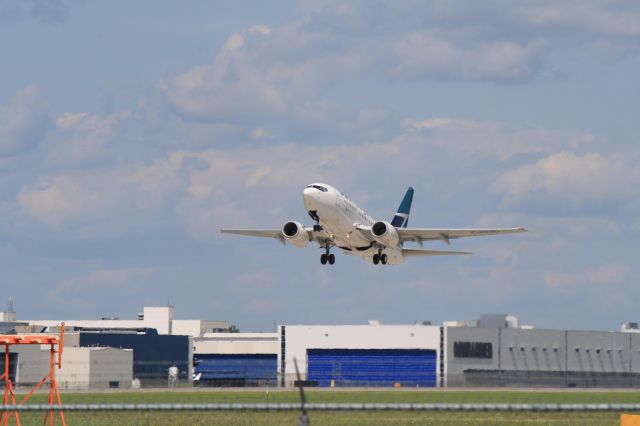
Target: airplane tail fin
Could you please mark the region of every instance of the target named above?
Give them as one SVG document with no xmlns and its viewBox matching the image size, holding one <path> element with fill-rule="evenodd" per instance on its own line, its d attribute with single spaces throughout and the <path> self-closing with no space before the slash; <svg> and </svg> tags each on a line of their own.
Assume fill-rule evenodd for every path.
<svg viewBox="0 0 640 426">
<path fill-rule="evenodd" d="M 411 206 L 414 190 L 412 187 L 409 187 L 406 192 L 397 212 L 394 216 L 391 222 L 392 225 L 397 228 L 403 228 L 407 227 Z"/>
</svg>

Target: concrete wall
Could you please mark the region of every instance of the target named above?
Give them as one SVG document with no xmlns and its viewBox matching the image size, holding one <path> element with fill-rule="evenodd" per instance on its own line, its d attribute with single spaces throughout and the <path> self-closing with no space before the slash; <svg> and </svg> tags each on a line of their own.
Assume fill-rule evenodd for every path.
<svg viewBox="0 0 640 426">
<path fill-rule="evenodd" d="M 205 320 L 174 320 L 172 322 L 172 334 L 177 335 L 188 335 L 195 338 L 202 337 L 206 334 L 211 333 L 217 333 L 217 330 L 228 330 L 230 326 L 229 322 L 225 321 Z"/>
<path fill-rule="evenodd" d="M 445 327 L 444 331 L 445 337 L 445 346 L 444 355 L 445 363 L 444 367 L 445 379 L 444 386 L 462 386 L 466 384 L 464 374 L 464 369 L 474 369 L 499 370 L 499 356 L 500 356 L 499 335 L 500 329 L 488 328 L 464 327 Z M 454 356 L 454 346 L 455 342 L 474 342 L 491 343 L 492 347 L 493 357 L 489 359 L 483 358 L 458 358 Z"/>
<path fill-rule="evenodd" d="M 203 325 L 204 321 L 200 320 L 173 320 L 172 325 L 172 333 L 175 335 L 186 335 L 194 337 L 199 337 L 203 332 Z"/>
<path fill-rule="evenodd" d="M 67 327 L 75 327 L 113 329 L 128 329 L 153 328 L 157 330 L 158 334 L 171 334 L 171 325 L 173 318 L 173 307 L 144 307 L 144 320 L 47 320 L 24 320 L 31 325 L 40 325 L 48 327 L 58 327 L 63 321 Z"/>
<path fill-rule="evenodd" d="M 64 349 L 63 356 L 62 368 L 56 371 L 56 375 L 60 389 L 88 389 L 90 384 L 90 356 L 88 348 L 69 347 Z"/>
<path fill-rule="evenodd" d="M 133 350 L 124 350 L 112 348 L 78 348 L 81 349 L 90 349 L 90 387 L 94 389 L 97 388 L 106 388 L 115 386 L 127 389 L 131 387 L 133 376 Z"/>
<path fill-rule="evenodd" d="M 567 346 L 568 358 L 567 370 L 579 372 L 630 372 L 631 355 L 630 351 L 631 335 L 626 333 L 602 332 L 574 331 L 567 331 Z"/>
<path fill-rule="evenodd" d="M 149 327 L 145 321 L 137 320 L 25 320 L 31 325 L 35 325 L 47 327 L 59 327 L 62 322 L 65 322 L 65 327 L 103 328 L 108 329 L 132 329 Z"/>
<path fill-rule="evenodd" d="M 9 351 L 18 354 L 18 362 L 15 381 L 17 385 L 25 385 L 29 386 L 34 385 L 44 378 L 47 374 L 49 370 L 49 351 L 42 350 L 40 345 L 13 345 Z"/>
<path fill-rule="evenodd" d="M 189 335 L 187 336 L 200 337 L 207 333 L 220 329 L 228 329 L 231 325 L 226 321 L 202 320 L 179 320 L 173 319 L 174 312 L 173 307 L 144 307 L 143 314 L 143 319 L 131 320 L 107 319 L 109 320 L 27 320 L 27 324 L 48 327 L 59 327 L 63 321 L 67 327 L 78 327 L 94 329 L 109 329 L 113 330 L 124 329 L 132 329 L 153 328 L 157 330 L 158 334 Z"/>
<path fill-rule="evenodd" d="M 63 355 L 62 369 L 56 370 L 56 375 L 60 389 L 89 389 L 110 388 L 110 382 L 120 388 L 131 388 L 133 364 L 133 351 L 111 348 L 92 348 L 76 347 L 74 348 L 65 348 Z"/>
<path fill-rule="evenodd" d="M 278 354 L 279 350 L 278 333 L 207 333 L 208 337 L 198 338 L 193 340 L 194 354 Z"/>
<path fill-rule="evenodd" d="M 590 331 L 575 331 L 503 328 L 499 329 L 446 327 L 445 332 L 446 340 L 445 363 L 446 385 L 451 386 L 566 386 L 589 387 L 616 387 L 637 386 L 640 382 L 640 335 L 629 333 Z M 455 341 L 482 342 L 491 342 L 494 346 L 492 359 L 458 358 L 453 356 L 453 345 Z"/>
<path fill-rule="evenodd" d="M 285 343 L 284 347 L 285 355 L 285 385 L 292 385 L 295 378 L 294 358 L 296 358 L 301 377 L 306 379 L 307 349 L 428 349 L 435 350 L 439 360 L 439 353 L 440 327 L 436 326 L 408 325 L 311 325 L 300 325 L 298 326 L 285 326 Z M 279 375 L 282 362 L 282 355 L 279 351 L 278 356 Z M 281 348 L 281 334 L 279 334 L 278 348 Z"/>
<path fill-rule="evenodd" d="M 631 340 L 631 351 L 632 369 L 632 373 L 640 373 L 640 334 L 636 333 L 628 333 L 632 335 Z"/>
<path fill-rule="evenodd" d="M 172 324 L 174 309 L 170 306 L 166 307 L 144 307 L 143 311 L 144 315 L 144 322 L 147 327 L 156 329 L 159 334 L 172 334 Z"/>
<path fill-rule="evenodd" d="M 103 388 L 109 387 L 109 382 L 117 382 L 120 388 L 131 388 L 133 361 L 133 351 L 110 348 L 92 348 L 64 347 L 62 359 L 62 368 L 55 368 L 55 373 L 60 389 L 80 389 Z M 21 386 L 33 386 L 45 377 L 49 373 L 50 349 L 40 345 L 17 345 L 12 348 L 12 352 L 18 353 L 18 364 L 16 378 L 16 385 Z"/>
<path fill-rule="evenodd" d="M 500 369 L 510 371 L 565 371 L 565 332 L 557 330 L 500 329 L 500 338 L 501 342 L 500 353 Z"/>
</svg>

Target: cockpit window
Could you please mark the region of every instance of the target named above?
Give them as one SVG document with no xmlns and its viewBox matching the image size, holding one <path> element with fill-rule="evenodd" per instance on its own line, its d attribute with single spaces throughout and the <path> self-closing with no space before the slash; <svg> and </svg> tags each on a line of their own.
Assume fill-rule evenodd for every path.
<svg viewBox="0 0 640 426">
<path fill-rule="evenodd" d="M 320 190 L 322 192 L 326 192 L 328 191 L 327 188 L 319 185 L 308 185 L 307 188 L 314 188 Z"/>
</svg>

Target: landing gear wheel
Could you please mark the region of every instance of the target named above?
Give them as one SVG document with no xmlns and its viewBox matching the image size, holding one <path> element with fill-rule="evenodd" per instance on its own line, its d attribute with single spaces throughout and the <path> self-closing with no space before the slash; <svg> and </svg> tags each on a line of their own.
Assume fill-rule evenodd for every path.
<svg viewBox="0 0 640 426">
<path fill-rule="evenodd" d="M 321 229 L 323 229 L 321 225 L 317 224 L 313 225 L 313 231 L 315 232 L 319 232 L 323 230 Z"/>
<path fill-rule="evenodd" d="M 327 256 L 326 254 L 322 254 L 320 258 L 320 261 L 322 265 L 325 265 L 326 264 L 328 259 L 327 260 Z"/>
<path fill-rule="evenodd" d="M 384 265 L 388 264 L 387 263 L 387 255 L 383 253 L 380 257 L 380 262 Z"/>
<path fill-rule="evenodd" d="M 328 262 L 331 266 L 332 265 L 335 263 L 335 255 L 333 254 L 329 254 L 328 258 Z"/>
<path fill-rule="evenodd" d="M 376 265 L 380 262 L 380 257 L 377 253 L 373 255 L 373 264 Z"/>
</svg>

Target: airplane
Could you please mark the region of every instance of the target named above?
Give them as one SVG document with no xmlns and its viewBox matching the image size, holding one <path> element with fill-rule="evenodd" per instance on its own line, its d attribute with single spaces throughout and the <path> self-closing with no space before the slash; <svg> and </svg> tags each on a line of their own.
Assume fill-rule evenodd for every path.
<svg viewBox="0 0 640 426">
<path fill-rule="evenodd" d="M 335 263 L 335 255 L 329 251 L 336 246 L 346 254 L 358 256 L 367 261 L 372 261 L 374 265 L 383 264 L 398 265 L 408 257 L 446 255 L 469 255 L 469 252 L 405 248 L 404 243 L 412 241 L 422 247 L 424 241 L 441 240 L 450 246 L 450 240 L 458 238 L 527 232 L 526 228 L 476 229 L 459 229 L 411 228 L 407 226 L 414 192 L 412 187 L 408 188 L 396 213 L 390 221 L 376 221 L 339 190 L 325 183 L 314 183 L 305 187 L 303 193 L 304 206 L 315 225 L 307 227 L 296 221 L 287 221 L 281 229 L 220 229 L 221 233 L 247 236 L 275 238 L 283 244 L 290 243 L 297 247 L 305 247 L 314 240 L 325 251 L 319 258 L 323 265 Z"/>
</svg>

